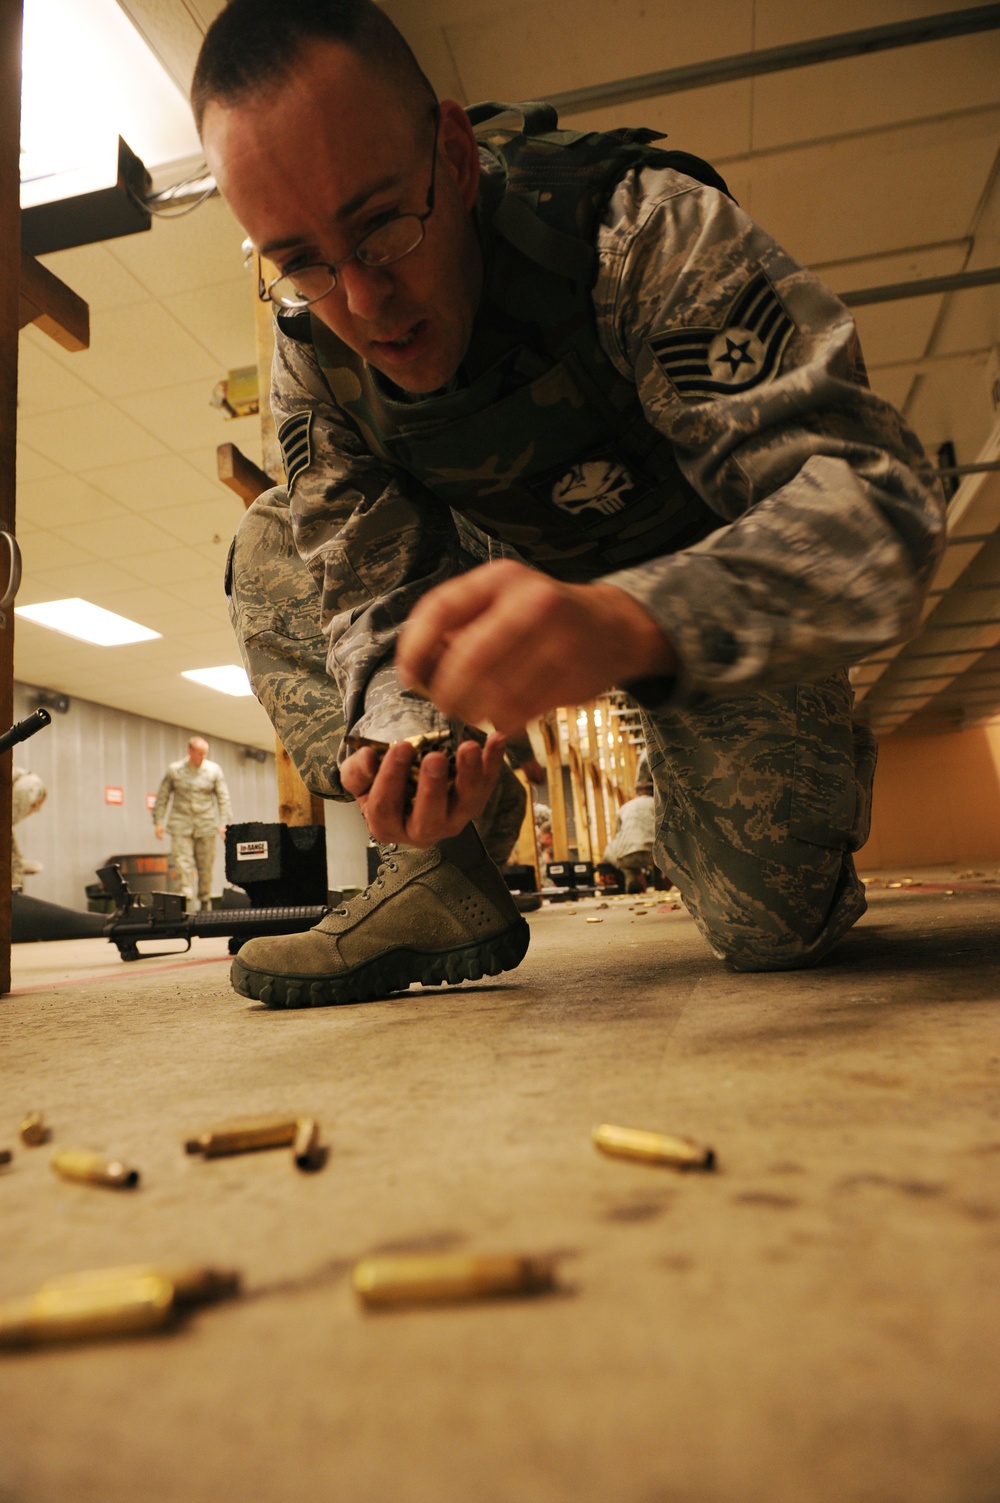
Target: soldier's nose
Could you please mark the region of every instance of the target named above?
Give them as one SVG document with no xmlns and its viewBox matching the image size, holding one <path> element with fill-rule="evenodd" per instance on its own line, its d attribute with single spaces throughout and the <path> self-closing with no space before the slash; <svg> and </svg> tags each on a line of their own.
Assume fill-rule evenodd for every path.
<svg viewBox="0 0 1000 1503">
<path fill-rule="evenodd" d="M 389 269 L 366 266 L 356 261 L 350 261 L 340 268 L 338 274 L 343 290 L 348 311 L 355 317 L 370 319 L 379 315 L 393 291 L 393 280 Z"/>
</svg>

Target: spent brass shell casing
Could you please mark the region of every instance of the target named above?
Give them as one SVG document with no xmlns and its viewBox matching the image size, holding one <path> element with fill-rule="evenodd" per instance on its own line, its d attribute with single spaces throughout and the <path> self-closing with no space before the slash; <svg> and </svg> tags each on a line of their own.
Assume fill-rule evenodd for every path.
<svg viewBox="0 0 1000 1503">
<path fill-rule="evenodd" d="M 299 1121 L 293 1147 L 293 1156 L 296 1167 L 305 1171 L 312 1171 L 322 1167 L 325 1156 L 324 1151 L 320 1143 L 320 1125 L 315 1118 L 304 1118 Z"/>
<path fill-rule="evenodd" d="M 204 1265 L 194 1265 L 174 1268 L 151 1265 L 135 1265 L 81 1271 L 47 1280 L 40 1288 L 39 1293 L 73 1289 L 131 1285 L 137 1280 L 147 1278 L 166 1279 L 173 1287 L 175 1304 L 179 1309 L 212 1303 L 237 1296 L 241 1291 L 241 1275 L 238 1270 Z"/>
<path fill-rule="evenodd" d="M 138 1186 L 140 1179 L 139 1171 L 128 1166 L 119 1160 L 108 1159 L 101 1155 L 83 1150 L 68 1149 L 56 1151 L 51 1162 L 53 1170 L 63 1178 L 118 1189 L 130 1189 Z"/>
<path fill-rule="evenodd" d="M 714 1150 L 687 1138 L 651 1131 L 606 1124 L 601 1124 L 593 1129 L 592 1136 L 596 1147 L 607 1154 L 666 1165 L 681 1169 L 713 1170 L 716 1163 Z"/>
<path fill-rule="evenodd" d="M 19 1134 L 22 1142 L 29 1146 L 37 1146 L 46 1142 L 49 1136 L 49 1130 L 40 1111 L 31 1111 L 26 1115 L 21 1124 Z"/>
<path fill-rule="evenodd" d="M 40 1289 L 34 1296 L 0 1306 L 0 1348 L 34 1346 L 51 1342 L 137 1333 L 165 1326 L 175 1319 L 174 1287 L 168 1278 L 149 1272 L 111 1282 L 75 1285 L 60 1284 Z"/>
<path fill-rule="evenodd" d="M 7 1165 L 12 1161 L 13 1155 L 12 1151 L 8 1149 L 0 1149 L 0 1166 Z"/>
<path fill-rule="evenodd" d="M 210 1158 L 291 1145 L 295 1142 L 299 1118 L 272 1118 L 211 1129 L 185 1142 L 185 1152 Z"/>
<path fill-rule="evenodd" d="M 364 1304 L 374 1307 L 469 1300 L 486 1297 L 538 1293 L 554 1287 L 555 1269 L 551 1258 L 514 1255 L 484 1255 L 444 1254 L 440 1255 L 376 1256 L 363 1259 L 355 1265 L 352 1278 L 355 1291 Z"/>
</svg>

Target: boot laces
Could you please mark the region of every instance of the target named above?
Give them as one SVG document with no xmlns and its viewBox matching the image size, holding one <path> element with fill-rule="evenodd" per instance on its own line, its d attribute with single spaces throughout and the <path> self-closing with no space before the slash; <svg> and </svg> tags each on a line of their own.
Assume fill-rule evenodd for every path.
<svg viewBox="0 0 1000 1503">
<path fill-rule="evenodd" d="M 397 843 L 386 843 L 376 842 L 380 855 L 380 860 L 375 879 L 354 898 L 352 902 L 370 901 L 373 888 L 384 888 L 383 873 L 387 870 L 394 872 L 398 870 L 398 864 L 391 858 L 398 848 Z M 349 913 L 349 905 L 342 905 L 333 910 L 336 914 L 347 917 Z"/>
</svg>

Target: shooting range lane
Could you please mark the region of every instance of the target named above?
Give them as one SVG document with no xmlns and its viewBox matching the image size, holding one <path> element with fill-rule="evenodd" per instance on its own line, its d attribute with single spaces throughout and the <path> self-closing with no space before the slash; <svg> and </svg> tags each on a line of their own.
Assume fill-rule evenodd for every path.
<svg viewBox="0 0 1000 1503">
<path fill-rule="evenodd" d="M 247 1293 L 168 1333 L 0 1356 L 0 1498 L 5 1503 L 213 1503 L 233 1497 L 260 1503 L 609 1503 L 987 1502 L 1000 1482 L 997 1255 L 1000 1241 L 999 889 L 963 892 L 881 890 L 834 962 L 810 973 L 736 977 L 715 963 L 684 912 L 587 901 L 530 915 L 533 945 L 517 973 L 458 989 L 420 990 L 365 1006 L 271 1013 L 233 996 L 221 964 L 123 964 L 122 977 L 17 993 L 0 1001 L 0 1049 L 4 1063 L 0 1144 L 15 1151 L 0 1175 L 0 1300 L 15 1299 L 57 1274 L 127 1263 L 239 1267 Z M 351 1292 L 350 1268 L 361 1255 L 416 1251 L 556 1255 L 557 1292 L 450 1307 L 365 1311 Z M 184 1154 L 184 1138 L 221 1120 L 274 1113 L 318 1118 L 330 1158 L 320 1174 L 297 1172 L 288 1148 L 214 1160 Z M 718 1171 L 692 1174 L 602 1155 L 590 1139 L 600 1121 L 687 1135 L 716 1149 Z M 57 1147 L 88 1148 L 136 1167 L 142 1184 L 126 1194 L 57 1179 L 48 1163 Z M 44 1111 L 50 1144 L 24 1148 L 17 1127 L 30 1108 Z"/>
</svg>

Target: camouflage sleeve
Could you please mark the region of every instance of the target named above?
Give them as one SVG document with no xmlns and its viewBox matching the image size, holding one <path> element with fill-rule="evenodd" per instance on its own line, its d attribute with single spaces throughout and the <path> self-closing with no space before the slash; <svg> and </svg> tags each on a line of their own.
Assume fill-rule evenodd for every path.
<svg viewBox="0 0 1000 1503">
<path fill-rule="evenodd" d="M 617 367 L 636 382 L 646 416 L 671 442 L 683 473 L 720 518 L 720 529 L 687 550 L 605 576 L 644 606 L 671 640 L 682 663 L 670 702 L 695 706 L 706 699 L 824 675 L 911 633 L 943 540 L 943 499 L 919 442 L 893 408 L 870 390 L 853 322 L 846 308 L 724 195 L 673 172 L 647 169 L 620 182 L 599 233 L 600 272 L 594 295 L 602 345 Z"/>
<path fill-rule="evenodd" d="M 218 824 L 228 826 L 232 821 L 232 807 L 231 798 L 225 777 L 220 767 L 216 779 L 215 790 L 218 807 Z"/>
<path fill-rule="evenodd" d="M 317 609 L 328 644 L 327 668 L 343 699 L 346 731 L 386 741 L 445 727 L 449 724 L 434 707 L 399 686 L 392 664 L 396 635 L 419 596 L 460 571 L 458 540 L 450 511 L 409 477 L 375 457 L 335 403 L 311 347 L 291 339 L 277 326 L 271 402 L 285 461 L 292 525 L 297 549 L 317 582 Z"/>
<path fill-rule="evenodd" d="M 152 812 L 152 820 L 155 826 L 165 824 L 167 810 L 173 788 L 173 778 L 172 771 L 169 767 L 161 782 Z"/>
</svg>

